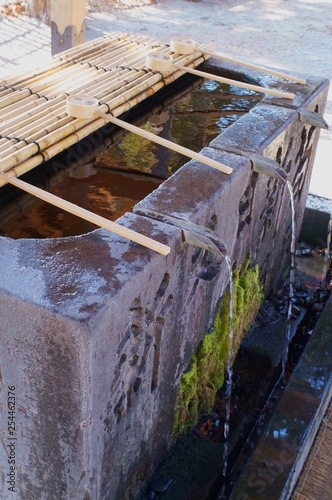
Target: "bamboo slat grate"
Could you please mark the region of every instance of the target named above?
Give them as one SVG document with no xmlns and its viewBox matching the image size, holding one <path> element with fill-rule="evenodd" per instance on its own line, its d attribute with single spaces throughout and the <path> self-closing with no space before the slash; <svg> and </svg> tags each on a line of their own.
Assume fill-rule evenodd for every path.
<svg viewBox="0 0 332 500">
<path fill-rule="evenodd" d="M 332 412 L 332 401 L 331 401 L 312 447 L 306 461 L 294 491 L 290 500 L 330 500 L 332 497 Z"/>
<path fill-rule="evenodd" d="M 39 69 L 4 79 L 0 82 L 0 171 L 12 176 L 18 177 L 55 156 L 106 124 L 106 120 L 100 116 L 91 120 L 73 118 L 66 113 L 66 102 L 68 95 L 87 95 L 95 97 L 99 103 L 99 110 L 117 117 L 183 75 L 184 71 L 179 70 L 175 67 L 167 74 L 151 70 L 146 67 L 146 55 L 153 50 L 169 55 L 172 54 L 169 45 L 146 36 L 134 35 L 113 32 L 100 38 L 73 48 L 54 57 L 52 62 Z M 210 56 L 203 55 L 202 51 L 210 49 L 210 45 L 199 45 L 193 54 L 173 56 L 175 62 L 189 68 L 195 68 Z M 5 179 L 0 179 L 0 187 L 6 183 Z"/>
</svg>

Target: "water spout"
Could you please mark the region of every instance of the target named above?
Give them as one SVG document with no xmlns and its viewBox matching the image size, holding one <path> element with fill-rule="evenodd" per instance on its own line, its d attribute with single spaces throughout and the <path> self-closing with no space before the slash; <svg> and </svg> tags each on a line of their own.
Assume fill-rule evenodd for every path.
<svg viewBox="0 0 332 500">
<path fill-rule="evenodd" d="M 140 207 L 134 211 L 136 214 L 155 219 L 176 227 L 182 230 L 185 242 L 200 248 L 211 251 L 225 257 L 227 254 L 227 249 L 225 245 L 222 241 L 212 230 L 175 216 L 167 215 L 151 209 Z"/>
<path fill-rule="evenodd" d="M 270 159 L 258 154 L 250 153 L 249 157 L 252 163 L 254 171 L 260 173 L 264 174 L 277 179 L 283 183 L 286 183 L 288 178 L 287 174 L 280 166 L 276 161 Z"/>
<path fill-rule="evenodd" d="M 298 111 L 299 115 L 299 121 L 303 123 L 317 127 L 322 129 L 329 130 L 329 128 L 328 124 L 324 119 L 324 118 L 317 113 L 305 109 L 301 109 Z"/>
<path fill-rule="evenodd" d="M 197 232 L 191 231 L 181 228 L 186 242 L 187 243 L 197 247 L 202 248 L 221 255 L 221 256 L 225 257 L 227 251 L 225 245 L 221 241 L 214 237 L 214 241 L 210 238 Z"/>
<path fill-rule="evenodd" d="M 288 178 L 287 174 L 280 166 L 277 162 L 260 154 L 252 152 L 245 151 L 239 150 L 233 147 L 228 146 L 227 148 L 223 148 L 224 151 L 229 153 L 236 154 L 240 156 L 248 158 L 251 162 L 253 167 L 253 171 L 264 174 L 270 177 L 276 178 L 283 183 L 286 183 Z"/>
</svg>

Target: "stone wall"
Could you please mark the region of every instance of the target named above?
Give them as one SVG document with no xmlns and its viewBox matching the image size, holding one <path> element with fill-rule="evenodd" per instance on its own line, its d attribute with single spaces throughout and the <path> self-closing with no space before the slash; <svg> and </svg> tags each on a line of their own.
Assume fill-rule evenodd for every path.
<svg viewBox="0 0 332 500">
<path fill-rule="evenodd" d="M 8 386 L 15 386 L 17 435 L 15 480 L 18 498 L 108 499 L 139 498 L 151 473 L 161 457 L 173 425 L 174 407 L 179 381 L 197 345 L 213 322 L 220 298 L 230 279 L 223 256 L 190 245 L 184 241 L 181 229 L 145 214 L 147 209 L 182 218 L 213 230 L 226 244 L 235 269 L 248 256 L 260 266 L 262 282 L 267 292 L 289 262 L 291 217 L 288 191 L 281 182 L 262 173 L 253 172 L 248 153 L 255 152 L 274 160 L 287 172 L 294 187 L 298 234 L 303 215 L 318 136 L 318 130 L 299 121 L 298 108 L 303 107 L 323 114 L 329 83 L 317 78 L 309 78 L 305 86 L 282 83 L 272 78 L 256 78 L 261 83 L 296 92 L 295 102 L 267 98 L 213 141 L 203 153 L 234 167 L 233 175 L 228 176 L 192 160 L 121 219 L 121 223 L 170 246 L 170 253 L 166 258 L 101 229 L 80 237 L 46 240 L 14 240 L 0 238 L 1 261 L 0 306 L 0 423 L 3 445 L 0 450 L 1 498 L 11 498 L 6 481 L 10 470 L 7 458 L 9 442 L 6 407 Z M 225 65 L 223 71 L 235 70 Z"/>
</svg>

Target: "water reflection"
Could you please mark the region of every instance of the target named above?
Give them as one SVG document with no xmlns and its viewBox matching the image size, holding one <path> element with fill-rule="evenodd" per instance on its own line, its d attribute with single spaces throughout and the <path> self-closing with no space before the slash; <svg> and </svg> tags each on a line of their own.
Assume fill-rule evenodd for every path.
<svg viewBox="0 0 332 500">
<path fill-rule="evenodd" d="M 95 174 L 88 176 L 76 176 L 75 171 L 47 190 L 62 198 L 70 201 L 110 220 L 115 221 L 125 213 L 130 212 L 136 203 L 158 187 L 162 180 L 144 177 L 139 175 L 109 171 L 105 172 L 101 169 L 95 168 Z M 83 234 L 91 231 L 96 228 L 93 224 L 61 210 L 38 199 L 32 199 L 32 202 L 24 206 L 21 211 L 0 225 L 1 234 L 13 238 L 50 238 Z"/>
<path fill-rule="evenodd" d="M 71 167 L 64 166 L 59 178 L 53 179 L 44 171 L 42 183 L 47 185 L 51 193 L 109 219 L 115 221 L 126 212 L 130 212 L 135 204 L 157 188 L 160 183 L 171 175 L 187 162 L 188 158 L 136 135 L 117 130 L 112 136 L 115 144 L 110 147 L 105 147 L 102 152 L 94 152 L 92 158 L 86 158 Z M 210 143 L 220 132 L 233 123 L 258 102 L 261 98 L 250 91 L 212 81 L 199 80 L 186 91 L 181 90 L 180 97 L 166 97 L 167 104 L 157 104 L 154 115 L 150 110 L 150 115 L 146 122 L 140 126 L 150 132 L 172 141 L 197 152 Z M 5 208 L 5 214 L 0 212 L 0 234 L 13 238 L 47 238 L 83 234 L 96 228 L 92 224 L 60 210 L 39 200 L 15 190 L 14 209 Z"/>
<path fill-rule="evenodd" d="M 142 128 L 161 137 L 181 145 L 196 152 L 206 146 L 221 132 L 250 110 L 261 98 L 250 91 L 212 81 L 205 81 L 154 116 L 150 118 Z M 114 168 L 114 164 L 119 169 L 139 170 L 156 176 L 165 179 L 178 170 L 189 158 L 155 144 L 130 133 L 114 147 L 110 148 L 97 157 L 97 164 Z"/>
</svg>

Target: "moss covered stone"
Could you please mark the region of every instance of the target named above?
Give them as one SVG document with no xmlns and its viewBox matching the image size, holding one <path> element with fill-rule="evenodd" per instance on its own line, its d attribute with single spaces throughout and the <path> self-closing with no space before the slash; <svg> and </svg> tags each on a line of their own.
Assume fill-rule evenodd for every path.
<svg viewBox="0 0 332 500">
<path fill-rule="evenodd" d="M 213 333 L 207 333 L 196 349 L 191 361 L 189 370 L 182 375 L 175 407 L 175 421 L 173 431 L 173 438 L 181 434 L 189 428 L 195 425 L 199 416 L 207 413 L 212 409 L 217 390 L 223 385 L 225 368 L 227 363 L 229 347 L 230 315 L 230 291 L 224 294 L 212 329 Z M 250 268 L 248 259 L 233 275 L 233 347 L 235 354 L 238 350 L 242 339 L 255 318 L 263 298 L 262 288 L 259 284 L 259 267 Z"/>
</svg>

